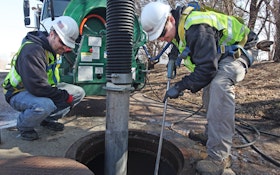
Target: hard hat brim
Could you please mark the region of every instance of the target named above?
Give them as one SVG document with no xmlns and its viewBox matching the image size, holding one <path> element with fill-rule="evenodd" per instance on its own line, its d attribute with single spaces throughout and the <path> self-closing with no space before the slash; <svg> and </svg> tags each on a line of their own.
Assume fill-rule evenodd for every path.
<svg viewBox="0 0 280 175">
<path fill-rule="evenodd" d="M 149 33 L 148 38 L 149 41 L 153 41 L 159 38 L 165 26 L 165 25 L 167 18 L 168 15 L 160 21 L 161 26 L 160 26 L 158 30 L 157 30 L 153 33 Z"/>
<path fill-rule="evenodd" d="M 148 36 L 148 40 L 151 41 L 155 40 L 159 38 L 165 26 L 166 22 L 167 19 L 170 14 L 171 7 L 168 5 L 158 1 L 154 2 L 152 2 L 148 3 L 145 7 L 143 7 L 141 14 L 141 23 L 143 27 L 143 29 L 147 32 Z"/>
<path fill-rule="evenodd" d="M 54 27 L 53 25 L 54 29 L 59 36 L 61 40 L 66 46 L 71 48 L 74 49 L 75 47 L 75 41 L 72 41 L 68 40 L 64 37 L 63 36 L 63 35 L 57 27 L 57 26 L 54 25 Z"/>
</svg>

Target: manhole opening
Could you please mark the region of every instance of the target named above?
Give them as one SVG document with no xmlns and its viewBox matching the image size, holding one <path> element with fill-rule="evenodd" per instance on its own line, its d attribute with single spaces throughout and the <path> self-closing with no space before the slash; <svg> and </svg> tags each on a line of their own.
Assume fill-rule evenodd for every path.
<svg viewBox="0 0 280 175">
<path fill-rule="evenodd" d="M 144 131 L 129 131 L 128 146 L 127 175 L 134 175 L 153 174 L 155 165 L 158 146 L 159 138 L 158 136 L 143 132 Z M 81 163 L 85 165 L 96 175 L 104 175 L 104 170 L 105 164 L 104 160 L 105 154 L 105 131 L 100 131 L 95 133 L 88 135 L 76 141 L 68 150 L 65 157 L 68 158 L 74 159 Z M 161 158 L 159 170 L 159 175 L 175 175 L 179 174 L 183 168 L 184 162 L 184 158 L 180 150 L 172 143 L 164 139 L 161 154 Z"/>
</svg>

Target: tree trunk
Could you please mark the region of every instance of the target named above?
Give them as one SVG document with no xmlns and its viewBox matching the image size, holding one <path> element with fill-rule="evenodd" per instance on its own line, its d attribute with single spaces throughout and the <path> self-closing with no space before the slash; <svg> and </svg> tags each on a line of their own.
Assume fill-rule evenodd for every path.
<svg viewBox="0 0 280 175">
<path fill-rule="evenodd" d="M 251 1 L 250 7 L 250 11 L 249 18 L 248 27 L 252 30 L 254 30 L 255 24 L 256 22 L 259 9 L 257 7 L 257 1 Z"/>
<path fill-rule="evenodd" d="M 279 0 L 274 0 L 274 7 L 276 8 L 274 14 L 273 13 L 276 23 L 276 27 L 275 44 L 275 50 L 273 60 L 276 62 L 280 62 L 280 14 L 279 16 L 280 12 L 280 4 Z"/>
</svg>

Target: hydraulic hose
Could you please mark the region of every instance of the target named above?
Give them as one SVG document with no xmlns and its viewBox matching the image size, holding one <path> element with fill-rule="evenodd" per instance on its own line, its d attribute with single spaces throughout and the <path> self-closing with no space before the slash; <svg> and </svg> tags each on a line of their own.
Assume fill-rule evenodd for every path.
<svg viewBox="0 0 280 175">
<path fill-rule="evenodd" d="M 253 144 L 249 145 L 251 146 L 251 148 L 261 155 L 263 158 L 277 166 L 280 167 L 280 162 L 279 162 L 272 158 L 268 156 L 262 152 Z M 249 143 L 250 143 L 249 139 L 241 132 L 238 130 L 237 130 L 240 135 Z"/>
<path fill-rule="evenodd" d="M 257 135 L 254 140 L 250 141 L 242 132 L 242 131 L 237 128 L 236 129 L 236 130 L 238 133 L 240 135 L 245 139 L 247 143 L 246 144 L 238 145 L 234 145 L 233 148 L 244 148 L 249 146 L 259 154 L 266 160 L 279 167 L 280 167 L 280 162 L 270 157 L 259 150 L 254 144 L 259 138 L 261 133 L 279 138 L 280 136 L 275 134 L 268 133 L 263 131 L 260 131 L 255 127 L 251 125 L 240 119 L 236 118 L 235 120 L 239 122 L 240 122 L 240 126 L 241 126 L 244 128 L 255 131 L 255 132 Z M 201 110 L 203 106 L 202 106 L 196 111 L 195 111 L 191 114 L 179 120 L 173 122 L 169 128 L 170 129 L 176 132 L 173 128 L 174 125 L 184 121 L 186 119 L 191 117 L 196 114 Z M 187 112 L 191 112 L 190 110 L 179 108 L 174 105 L 172 107 L 178 110 Z M 155 93 L 158 100 L 157 102 L 161 102 L 160 98 L 159 97 L 153 89 L 151 85 L 150 85 L 153 92 Z M 153 99 L 147 96 L 143 96 L 146 98 Z"/>
<path fill-rule="evenodd" d="M 159 59 L 169 46 L 170 46 L 171 42 L 169 44 L 168 42 L 165 46 L 157 56 L 153 57 L 150 56 L 152 55 L 150 55 L 146 46 L 145 44 L 143 47 L 143 48 L 146 54 L 149 59 L 149 61 L 152 61 L 159 60 Z"/>
<path fill-rule="evenodd" d="M 91 18 L 96 18 L 100 20 L 106 28 L 106 22 L 104 18 L 99 15 L 95 14 L 91 14 L 87 16 L 82 20 L 82 21 L 79 27 L 79 32 L 81 36 L 83 33 L 83 29 L 86 22 Z"/>
<path fill-rule="evenodd" d="M 163 138 L 165 123 L 166 117 L 166 113 L 167 109 L 168 99 L 166 99 L 164 103 L 163 117 L 162 120 L 161 130 L 159 142 L 156 161 L 155 165 L 154 174 L 154 175 L 158 175 L 160 161 L 162 146 Z M 170 86 L 170 84 L 171 78 L 168 78 L 167 86 L 166 90 L 168 90 Z"/>
<path fill-rule="evenodd" d="M 253 141 L 249 141 L 247 140 L 248 143 L 241 145 L 235 145 L 231 147 L 239 149 L 237 148 L 243 148 L 253 145 L 260 137 L 260 133 L 254 126 L 250 125 L 243 121 L 237 118 L 235 120 L 241 123 L 242 124 L 247 126 L 248 127 L 252 128 L 252 130 L 254 130 L 257 135 Z M 237 128 L 234 129 L 242 136 L 242 132 Z"/>
<path fill-rule="evenodd" d="M 160 161 L 162 147 L 163 137 L 165 124 L 166 116 L 167 107 L 168 103 L 168 99 L 167 98 L 164 102 L 164 106 L 162 122 L 160 137 L 158 148 L 157 156 L 156 161 L 154 173 L 154 175 L 156 175 L 158 174 Z M 174 60 L 170 60 L 168 64 L 167 78 L 168 78 L 166 91 L 168 91 L 170 86 L 171 79 L 174 78 L 174 74 L 173 73 L 175 62 Z"/>
<path fill-rule="evenodd" d="M 243 148 L 247 146 L 249 146 L 258 153 L 265 159 L 275 165 L 279 167 L 280 167 L 280 162 L 279 162 L 276 160 L 268 156 L 259 150 L 254 144 L 256 141 L 260 136 L 260 131 L 255 128 L 254 126 L 250 125 L 244 121 L 240 119 L 236 119 L 236 121 L 242 122 L 240 123 L 246 126 L 246 129 L 254 130 L 257 134 L 257 139 L 256 137 L 254 141 L 250 141 L 237 127 L 236 130 L 248 143 L 238 147 L 236 145 L 235 148 Z M 268 134 L 272 136 L 279 137 L 276 135 L 274 135 Z"/>
</svg>

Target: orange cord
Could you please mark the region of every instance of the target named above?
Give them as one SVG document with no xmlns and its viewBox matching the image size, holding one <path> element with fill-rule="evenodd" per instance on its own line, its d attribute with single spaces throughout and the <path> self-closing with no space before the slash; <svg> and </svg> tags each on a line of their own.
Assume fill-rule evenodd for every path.
<svg viewBox="0 0 280 175">
<path fill-rule="evenodd" d="M 106 25 L 106 21 L 100 16 L 95 14 L 91 14 L 87 16 L 82 20 L 82 21 L 80 25 L 79 31 L 81 36 L 83 32 L 84 25 L 88 19 L 93 18 L 98 18 L 104 25 L 105 26 Z"/>
</svg>

